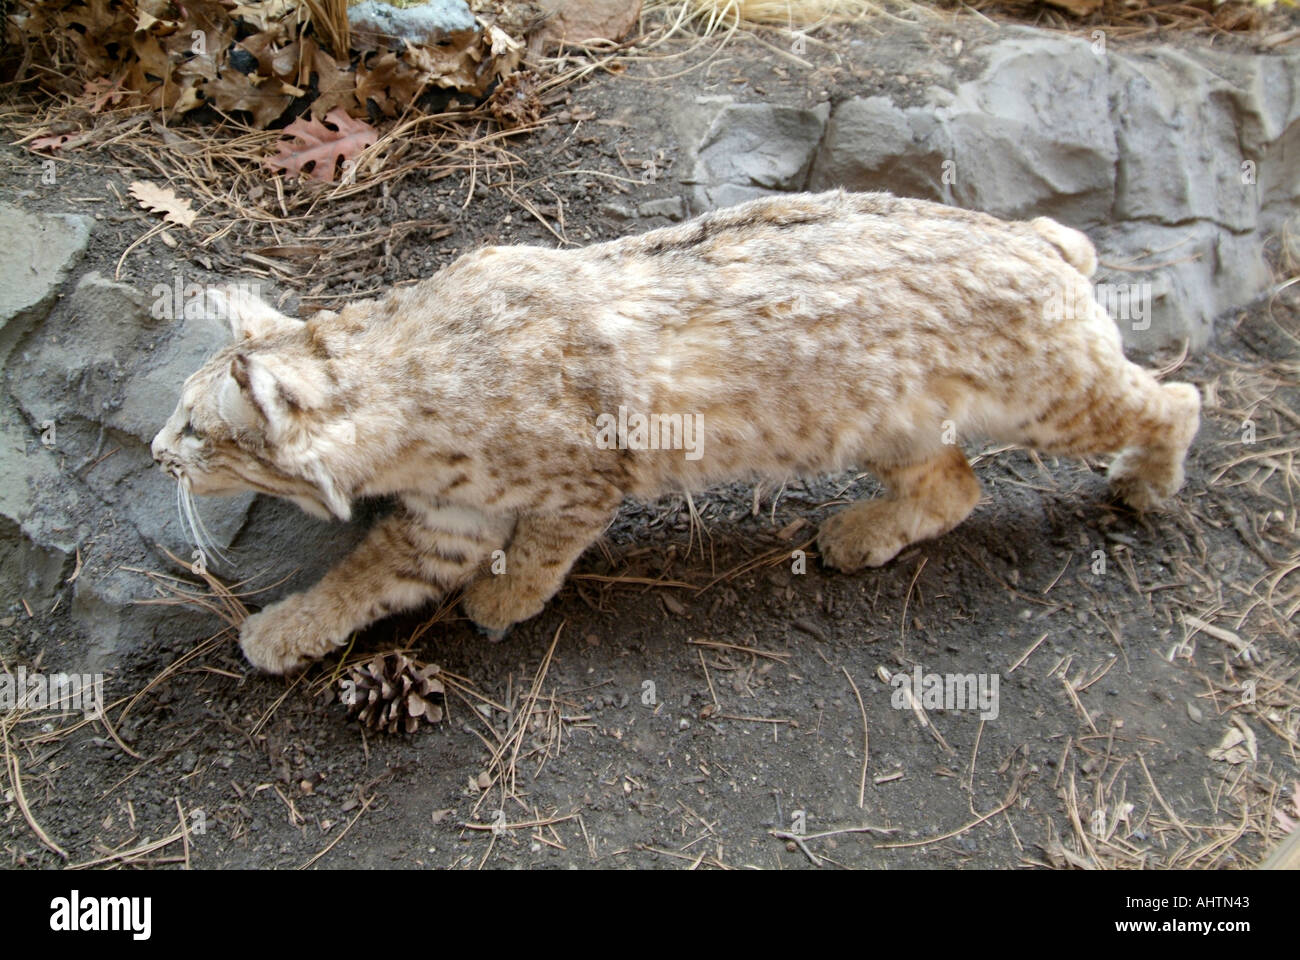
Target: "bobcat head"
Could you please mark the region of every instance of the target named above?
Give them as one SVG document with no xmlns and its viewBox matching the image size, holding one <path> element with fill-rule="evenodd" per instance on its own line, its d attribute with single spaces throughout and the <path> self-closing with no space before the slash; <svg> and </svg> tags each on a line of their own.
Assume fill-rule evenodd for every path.
<svg viewBox="0 0 1300 960">
<path fill-rule="evenodd" d="M 349 519 L 351 512 L 350 491 L 337 472 L 355 451 L 355 428 L 339 402 L 326 351 L 319 349 L 309 324 L 283 315 L 245 290 L 233 287 L 208 294 L 214 306 L 229 319 L 235 342 L 219 351 L 185 382 L 177 408 L 151 443 L 153 459 L 179 483 L 182 503 L 196 540 L 201 531 L 191 494 L 231 494 L 251 490 L 291 499 L 312 515 Z"/>
</svg>

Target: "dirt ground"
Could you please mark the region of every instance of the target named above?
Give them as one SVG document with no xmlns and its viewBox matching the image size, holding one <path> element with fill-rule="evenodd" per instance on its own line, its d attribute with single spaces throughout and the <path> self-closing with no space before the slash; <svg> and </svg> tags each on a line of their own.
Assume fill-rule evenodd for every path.
<svg viewBox="0 0 1300 960">
<path fill-rule="evenodd" d="M 175 636 L 108 677 L 110 711 L 115 737 L 103 724 L 36 718 L 12 724 L 9 741 L 30 816 L 77 863 L 222 867 L 858 867 L 1250 867 L 1277 842 L 1300 787 L 1296 609 L 1300 299 L 1295 286 L 1223 323 L 1214 346 L 1177 369 L 1206 393 L 1204 424 L 1189 458 L 1187 486 L 1169 513 L 1139 517 L 1111 499 L 1101 464 L 1039 458 L 1022 450 L 969 450 L 986 494 L 970 520 L 948 536 L 913 547 L 884 568 L 850 576 L 822 570 L 809 538 L 836 506 L 878 491 L 871 477 L 849 474 L 760 489 L 729 487 L 685 498 L 629 504 L 544 613 L 492 645 L 452 609 L 384 622 L 356 639 L 349 661 L 400 647 L 455 679 L 444 724 L 399 737 L 365 732 L 333 697 L 340 657 L 287 680 L 250 674 L 229 632 Z M 718 94 L 799 104 L 873 93 L 920 97 L 936 57 L 961 77 L 993 27 L 966 19 L 915 31 L 891 25 L 839 29 L 807 48 L 810 73 L 744 36 L 714 56 L 705 47 L 672 60 L 634 62 L 563 88 L 541 130 L 502 142 L 477 163 L 317 208 L 318 238 L 361 236 L 343 264 L 328 250 L 291 264 L 283 235 L 245 221 L 202 248 L 181 235 L 151 239 L 122 260 L 120 278 L 145 289 L 180 262 L 195 280 L 276 279 L 291 311 L 422 277 L 479 244 L 602 240 L 668 222 L 623 217 L 621 208 L 681 193 L 678 147 L 662 110 L 675 97 Z M 152 224 L 122 202 L 134 154 L 123 144 L 61 167 L 58 194 L 26 196 L 29 206 L 88 213 L 101 219 L 83 268 L 113 273 L 122 252 Z M 900 709 L 885 674 L 921 672 L 998 676 L 998 712 Z M 60 867 L 21 811 L 10 775 L 0 817 L 6 865 Z M 5 148 L 0 177 L 6 192 L 39 191 L 30 154 Z M 16 665 L 42 656 L 21 616 L 0 629 Z M 1245 742 L 1224 760 L 1209 755 L 1234 729 Z M 277 246 L 278 269 L 241 255 Z M 1151 366 L 1173 367 L 1180 357 L 1150 357 Z"/>
</svg>

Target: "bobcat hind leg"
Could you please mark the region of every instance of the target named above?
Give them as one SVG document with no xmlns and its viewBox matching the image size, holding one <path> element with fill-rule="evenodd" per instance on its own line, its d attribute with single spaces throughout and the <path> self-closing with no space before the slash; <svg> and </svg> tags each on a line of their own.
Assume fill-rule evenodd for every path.
<svg viewBox="0 0 1300 960">
<path fill-rule="evenodd" d="M 827 518 L 820 527 L 817 544 L 824 563 L 845 572 L 883 565 L 912 543 L 942 535 L 952 529 L 968 516 L 980 499 L 980 486 L 963 452 L 955 445 L 928 459 L 905 465 L 870 464 L 870 469 L 882 479 L 891 492 L 886 497 L 858 502 Z"/>
</svg>

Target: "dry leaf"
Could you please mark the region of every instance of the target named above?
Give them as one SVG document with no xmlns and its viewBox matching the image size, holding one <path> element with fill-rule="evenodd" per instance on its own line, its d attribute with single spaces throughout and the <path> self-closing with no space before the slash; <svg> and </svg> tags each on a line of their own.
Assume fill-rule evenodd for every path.
<svg viewBox="0 0 1300 960">
<path fill-rule="evenodd" d="M 101 112 L 106 105 L 116 105 L 126 97 L 127 91 L 122 89 L 123 78 L 119 77 L 115 82 L 104 76 L 88 82 L 84 85 L 84 92 L 97 97 L 90 110 L 91 114 Z"/>
<path fill-rule="evenodd" d="M 130 184 L 129 191 L 143 206 L 154 212 L 163 214 L 166 222 L 186 227 L 192 226 L 197 214 L 191 207 L 191 200 L 179 198 L 170 188 L 162 187 L 147 181 L 137 181 Z"/>
<path fill-rule="evenodd" d="M 279 117 L 292 101 L 293 97 L 285 93 L 283 85 L 278 79 L 268 78 L 256 84 L 250 77 L 228 68 L 218 80 L 208 82 L 205 87 L 206 96 L 219 109 L 227 112 L 237 110 L 252 113 L 255 127 L 264 128 Z"/>
<path fill-rule="evenodd" d="M 351 118 L 341 109 L 334 109 L 323 120 L 300 118 L 285 128 L 284 133 L 296 139 L 298 143 L 280 142 L 278 156 L 266 160 L 267 166 L 293 174 L 324 182 L 333 182 L 338 161 L 354 159 L 363 149 L 377 142 L 379 132 L 368 124 Z"/>
<path fill-rule="evenodd" d="M 60 134 L 50 136 L 40 137 L 33 140 L 27 145 L 29 150 L 36 151 L 48 149 L 52 151 L 59 149 L 72 138 L 72 134 Z"/>
<path fill-rule="evenodd" d="M 297 4 L 292 0 L 261 0 L 257 3 L 239 4 L 230 11 L 230 16 L 242 19 L 256 27 L 259 31 L 264 33 L 274 28 L 276 22 L 295 12 Z"/>
<path fill-rule="evenodd" d="M 385 50 L 380 55 L 362 59 L 356 69 L 356 86 L 355 95 L 358 101 L 364 105 L 370 99 L 386 116 L 395 116 L 398 106 L 403 106 L 415 99 L 421 85 L 414 71 L 394 53 Z"/>
<path fill-rule="evenodd" d="M 1209 758 L 1233 764 L 1240 764 L 1248 761 L 1253 762 L 1257 761 L 1257 738 L 1253 731 L 1244 721 L 1237 717 L 1232 717 L 1235 726 L 1227 731 L 1219 745 L 1208 752 Z"/>
<path fill-rule="evenodd" d="M 341 107 L 346 111 L 357 105 L 355 93 L 357 85 L 357 76 L 352 70 L 347 62 L 341 64 L 323 50 L 315 49 L 313 64 L 316 77 L 318 95 L 311 107 L 312 117 L 318 119 Z"/>
</svg>

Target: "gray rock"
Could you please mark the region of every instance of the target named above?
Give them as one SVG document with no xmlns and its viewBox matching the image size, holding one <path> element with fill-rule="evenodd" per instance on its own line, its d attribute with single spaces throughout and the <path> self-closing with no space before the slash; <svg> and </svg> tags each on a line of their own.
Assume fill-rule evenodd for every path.
<svg viewBox="0 0 1300 960">
<path fill-rule="evenodd" d="M 840 104 L 828 119 L 824 141 L 816 157 L 809 181 L 809 189 L 820 190 L 840 186 L 859 191 L 888 191 L 898 195 L 941 201 L 948 195 L 943 185 L 944 163 L 952 157 L 946 131 L 934 121 L 931 110 L 897 108 L 887 97 L 853 98 Z"/>
<path fill-rule="evenodd" d="M 24 533 L 19 524 L 6 517 L 0 517 L 0 608 L 7 610 L 24 601 L 35 611 L 46 612 L 53 604 L 64 578 L 69 574 L 74 555 L 57 547 L 44 547 L 36 543 Z"/>
<path fill-rule="evenodd" d="M 17 412 L 6 406 L 0 408 L 0 515 L 20 524 L 27 522 L 33 516 L 38 490 L 51 488 L 60 481 L 54 451 L 41 442 L 43 432 L 50 441 L 58 442 L 58 424 L 46 432 L 28 425 Z"/>
<path fill-rule="evenodd" d="M 71 295 L 11 355 L 7 370 L 8 389 L 21 411 L 0 406 L 0 602 L 22 597 L 48 611 L 54 595 L 70 593 L 72 617 L 90 640 L 83 655 L 100 665 L 161 636 L 197 637 L 216 628 L 216 621 L 196 608 L 152 605 L 159 591 L 141 569 L 185 573 L 168 555 L 190 564 L 195 544 L 177 509 L 175 483 L 154 465 L 147 445 L 174 408 L 184 381 L 231 338 L 225 322 L 196 313 L 174 321 L 162 300 L 93 273 L 81 278 Z M 240 541 L 255 495 L 244 494 L 229 498 L 195 498 L 209 538 L 229 560 L 207 556 L 207 566 L 228 582 L 259 574 L 261 587 L 305 567 L 285 588 L 310 584 L 361 535 L 361 524 L 328 527 L 311 520 L 292 504 L 267 501 L 258 531 Z M 71 589 L 62 586 L 67 569 L 80 546 L 85 565 Z M 54 422 L 50 445 L 42 444 L 41 423 Z M 267 531 L 266 517 L 276 520 Z"/>
<path fill-rule="evenodd" d="M 86 217 L 57 214 L 32 214 L 9 204 L 0 204 L 0 235 L 6 239 L 0 246 L 0 362 L 4 358 L 23 333 L 47 314 L 68 271 L 84 254 L 90 235 L 91 221 Z"/>
<path fill-rule="evenodd" d="M 1114 171 L 1119 152 L 1109 113 L 1108 65 L 1081 39 L 1028 35 L 994 44 L 987 52 L 988 67 L 979 79 L 960 85 L 946 104 L 934 111 L 952 151 L 951 199 L 956 205 L 1018 220 L 1046 214 L 1071 224 L 1104 222 L 1114 202 Z"/>
<path fill-rule="evenodd" d="M 1253 234 L 1237 235 L 1205 220 L 1172 227 L 1130 220 L 1090 231 L 1101 255 L 1102 267 L 1094 279 L 1100 299 L 1109 307 L 1127 346 L 1148 351 L 1188 343 L 1191 351 L 1201 350 L 1211 342 L 1215 318 L 1249 303 L 1272 283 L 1259 238 Z M 1129 292 L 1137 294 L 1141 302 L 1150 302 L 1150 318 L 1124 306 L 1133 299 Z M 1127 291 L 1116 301 L 1108 296 L 1110 290 Z M 1154 268 L 1117 270 L 1106 268 L 1107 263 L 1133 268 Z"/>
<path fill-rule="evenodd" d="M 1244 155 L 1238 132 L 1238 116 L 1229 84 L 1205 66 L 1180 52 L 1165 50 L 1150 56 L 1113 57 L 1114 129 L 1120 150 L 1113 217 L 1123 220 L 1148 220 L 1169 225 L 1204 219 L 1238 232 L 1255 229 L 1260 204 L 1258 186 L 1243 183 L 1242 163 L 1259 160 Z"/>
<path fill-rule="evenodd" d="M 68 314 L 56 332 L 50 330 L 19 353 L 10 364 L 12 392 L 33 422 L 79 417 L 125 433 L 147 445 L 176 406 L 184 381 L 211 355 L 231 340 L 228 328 L 219 320 L 196 315 L 177 321 L 155 318 L 149 307 L 151 301 L 135 289 L 91 273 L 82 278 L 69 299 Z"/>
<path fill-rule="evenodd" d="M 688 170 L 694 162 L 694 154 L 724 107 L 735 102 L 734 97 L 723 94 L 710 94 L 691 97 L 677 97 L 668 106 L 666 118 L 678 141 L 688 151 Z"/>
<path fill-rule="evenodd" d="M 143 355 L 143 368 L 132 373 L 109 401 L 111 408 L 104 420 L 107 425 L 128 432 L 148 444 L 179 402 L 183 383 L 212 355 L 230 342 L 230 332 L 223 322 L 209 317 L 190 317 L 178 322 L 180 327 L 163 342 Z"/>
<path fill-rule="evenodd" d="M 166 549 L 187 562 L 193 561 L 194 539 L 181 518 L 176 496 L 176 482 L 158 469 L 146 444 L 129 435 L 113 432 L 108 435 L 104 446 L 117 451 L 92 470 L 81 471 L 81 477 L 86 486 L 121 519 L 130 523 L 148 547 Z M 202 524 L 215 547 L 223 552 L 230 547 L 242 527 L 254 497 L 251 492 L 229 497 L 195 497 L 195 506 Z M 205 561 L 217 572 L 227 572 L 217 557 L 206 557 Z"/>
<path fill-rule="evenodd" d="M 1300 53 L 1259 55 L 1159 47 L 1145 52 L 1105 53 L 1085 41 L 1029 29 L 1014 29 L 981 52 L 987 64 L 978 77 L 953 89 L 931 88 L 927 107 L 903 107 L 880 95 L 839 103 L 827 122 L 806 182 L 808 189 L 881 190 L 940 201 L 1019 220 L 1046 214 L 1091 234 L 1104 261 L 1154 269 L 1117 271 L 1097 277 L 1100 290 L 1142 290 L 1151 307 L 1142 317 L 1117 317 L 1127 345 L 1147 350 L 1187 342 L 1194 351 L 1210 342 L 1214 319 L 1269 290 L 1272 280 L 1260 255 L 1266 236 L 1295 228 L 1300 192 Z M 699 212 L 779 190 L 800 190 L 800 162 L 817 125 L 795 108 L 733 103 L 729 98 L 699 98 L 676 108 L 671 121 L 687 156 L 692 208 Z"/>
<path fill-rule="evenodd" d="M 263 605 L 297 590 L 310 586 L 363 539 L 370 525 L 391 507 L 385 500 L 354 503 L 354 519 L 347 523 L 321 519 L 308 515 L 295 505 L 282 500 L 258 496 L 231 552 L 234 572 L 240 580 L 248 579 L 248 590 L 257 592 L 255 602 Z"/>
<path fill-rule="evenodd" d="M 770 104 L 745 104 L 725 103 L 716 113 L 708 130 L 693 151 L 694 158 L 692 207 L 701 210 L 727 206 L 773 192 L 804 189 L 829 113 L 829 104 L 820 104 L 812 109 Z"/>
<path fill-rule="evenodd" d="M 679 196 L 647 200 L 637 206 L 637 215 L 641 217 L 651 217 L 660 216 L 675 221 L 684 219 L 687 212 L 685 199 Z"/>
<path fill-rule="evenodd" d="M 375 0 L 366 1 L 347 8 L 350 29 L 353 34 L 364 41 L 384 43 L 399 50 L 403 47 L 402 41 L 423 45 L 433 45 L 453 34 L 477 31 L 477 21 L 464 0 L 432 0 L 416 6 L 398 7 Z"/>
<path fill-rule="evenodd" d="M 217 632 L 221 625 L 219 620 L 195 606 L 162 601 L 175 600 L 165 592 L 152 585 L 148 577 L 133 570 L 117 568 L 96 576 L 79 576 L 73 587 L 71 614 L 87 638 L 82 649 L 63 659 L 72 659 L 81 672 L 98 672 L 114 668 L 125 654 L 153 648 L 190 649 L 200 640 Z M 139 564 L 140 569 L 164 570 L 164 566 L 145 562 Z"/>
<path fill-rule="evenodd" d="M 620 219 L 634 219 L 638 214 L 629 205 L 615 202 L 606 202 L 601 204 L 598 209 L 600 213 Z"/>
</svg>

